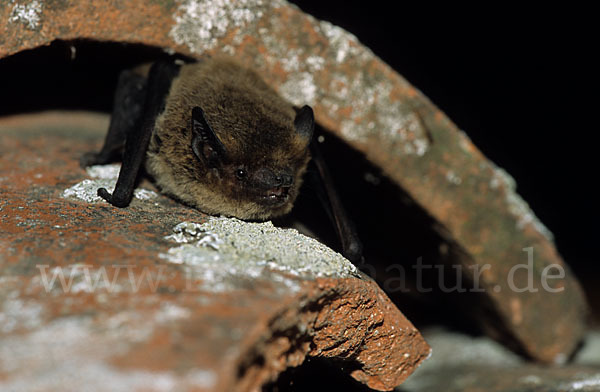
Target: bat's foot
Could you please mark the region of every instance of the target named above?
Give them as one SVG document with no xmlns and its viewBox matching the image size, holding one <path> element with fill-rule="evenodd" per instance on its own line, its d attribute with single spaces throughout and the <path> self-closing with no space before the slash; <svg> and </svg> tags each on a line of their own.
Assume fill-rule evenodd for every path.
<svg viewBox="0 0 600 392">
<path fill-rule="evenodd" d="M 111 194 L 104 188 L 99 188 L 97 192 L 98 196 L 102 198 L 112 205 L 120 208 L 127 207 L 129 204 L 129 200 L 124 200 L 124 199 Z"/>
<path fill-rule="evenodd" d="M 99 188 L 97 191 L 97 195 L 106 201 L 111 204 L 113 204 L 112 195 L 104 188 Z"/>
</svg>

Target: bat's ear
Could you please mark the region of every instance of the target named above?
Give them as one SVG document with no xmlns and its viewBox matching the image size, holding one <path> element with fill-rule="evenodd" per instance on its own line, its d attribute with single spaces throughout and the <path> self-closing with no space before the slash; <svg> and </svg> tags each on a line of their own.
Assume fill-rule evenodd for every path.
<svg viewBox="0 0 600 392">
<path fill-rule="evenodd" d="M 298 134 L 307 141 L 307 145 L 309 143 L 312 137 L 314 128 L 314 116 L 312 108 L 306 105 L 301 108 L 296 110 L 296 116 L 294 122 L 295 128 Z"/>
<path fill-rule="evenodd" d="M 218 167 L 226 158 L 226 151 L 224 146 L 205 119 L 203 111 L 200 107 L 194 107 L 192 110 L 192 148 L 195 155 L 209 167 Z"/>
</svg>

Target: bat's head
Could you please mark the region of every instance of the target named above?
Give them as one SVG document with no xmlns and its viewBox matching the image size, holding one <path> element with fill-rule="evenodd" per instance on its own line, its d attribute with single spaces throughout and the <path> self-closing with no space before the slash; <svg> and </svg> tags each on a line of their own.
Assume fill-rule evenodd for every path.
<svg viewBox="0 0 600 392">
<path fill-rule="evenodd" d="M 209 59 L 196 63 L 182 66 L 178 77 L 173 81 L 163 111 L 156 120 L 146 160 L 146 167 L 162 190 L 208 214 L 232 216 L 242 219 L 268 219 L 285 214 L 291 210 L 302 182 L 302 176 L 310 159 L 309 146 L 314 126 L 313 110 L 307 106 L 297 110 L 264 82 L 257 73 L 230 60 Z"/>
<path fill-rule="evenodd" d="M 295 112 L 295 116 L 265 116 L 255 112 L 252 119 L 241 123 L 217 124 L 220 129 L 214 129 L 202 109 L 198 107 L 192 108 L 192 140 L 191 147 L 198 164 L 203 166 L 203 174 L 206 187 L 212 187 L 211 191 L 215 191 L 215 197 L 198 201 L 198 207 L 206 212 L 233 216 L 243 219 L 268 219 L 288 213 L 292 208 L 302 182 L 302 177 L 310 157 L 308 147 L 313 134 L 314 118 L 312 108 L 305 106 Z"/>
</svg>

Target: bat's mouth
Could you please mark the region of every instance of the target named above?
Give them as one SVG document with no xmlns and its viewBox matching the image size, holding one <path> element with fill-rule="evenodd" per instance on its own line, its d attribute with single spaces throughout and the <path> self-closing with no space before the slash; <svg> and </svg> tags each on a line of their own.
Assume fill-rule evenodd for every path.
<svg viewBox="0 0 600 392">
<path fill-rule="evenodd" d="M 289 194 L 289 187 L 276 187 L 268 189 L 264 194 L 262 198 L 269 204 L 281 204 L 287 201 Z"/>
</svg>

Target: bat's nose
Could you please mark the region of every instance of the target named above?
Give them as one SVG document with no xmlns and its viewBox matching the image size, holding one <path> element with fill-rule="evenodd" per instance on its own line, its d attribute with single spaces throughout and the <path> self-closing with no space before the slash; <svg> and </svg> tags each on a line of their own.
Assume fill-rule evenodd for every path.
<svg viewBox="0 0 600 392">
<path fill-rule="evenodd" d="M 274 170 L 266 168 L 255 171 L 254 177 L 257 187 L 263 188 L 274 188 L 281 187 L 288 188 L 293 185 L 294 179 L 291 172 L 284 169 Z"/>
<path fill-rule="evenodd" d="M 282 173 L 280 174 L 275 176 L 276 187 L 290 187 L 293 183 L 293 178 L 291 175 Z"/>
</svg>

